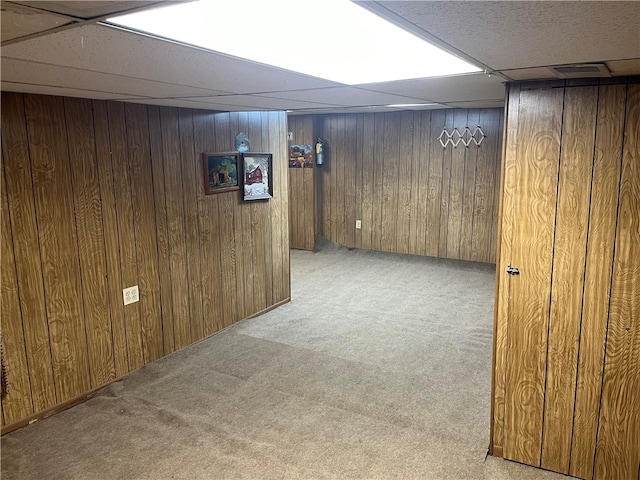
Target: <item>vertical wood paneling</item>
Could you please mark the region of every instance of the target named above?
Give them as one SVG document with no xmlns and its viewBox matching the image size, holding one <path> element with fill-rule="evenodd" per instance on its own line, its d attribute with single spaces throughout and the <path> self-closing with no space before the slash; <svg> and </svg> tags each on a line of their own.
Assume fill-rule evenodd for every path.
<svg viewBox="0 0 640 480">
<path fill-rule="evenodd" d="M 81 294 L 80 272 L 69 159 L 63 102 L 60 97 L 27 96 L 25 100 L 34 191 L 42 264 L 55 384 L 58 402 L 75 397 L 90 388 L 86 332 Z"/>
<path fill-rule="evenodd" d="M 74 196 L 75 219 L 77 231 L 81 273 L 82 295 L 84 306 L 86 334 L 88 346 L 91 386 L 95 387 L 103 384 L 116 377 L 113 355 L 111 321 L 109 313 L 109 301 L 101 199 L 96 158 L 92 105 L 90 100 L 64 98 L 64 105 L 70 167 Z"/>
<path fill-rule="evenodd" d="M 482 148 L 477 148 L 477 154 L 475 192 L 473 218 L 473 229 L 471 247 L 471 260 L 495 262 L 495 242 L 497 221 L 495 220 L 498 206 L 497 196 L 499 177 L 499 157 L 492 153 L 500 150 L 501 137 L 493 133 L 483 140 Z M 502 111 L 498 109 L 492 109 L 481 112 L 478 124 L 488 132 L 497 132 L 501 131 L 500 121 L 502 116 Z"/>
<path fill-rule="evenodd" d="M 553 266 L 553 276 L 551 288 L 551 303 L 548 336 L 547 366 L 541 467 L 568 474 L 573 422 L 576 370 L 582 311 L 584 270 L 587 238 L 597 102 L 597 87 L 584 88 L 568 88 L 565 94 L 562 134 L 562 149 L 560 158 Z"/>
<path fill-rule="evenodd" d="M 160 114 L 164 165 L 165 195 L 168 221 L 170 269 L 172 282 L 171 291 L 174 323 L 175 345 L 176 350 L 183 348 L 191 343 L 191 318 L 189 296 L 189 284 L 187 274 L 187 261 L 185 231 L 184 195 L 182 173 L 182 160 L 180 148 L 179 114 L 177 109 L 171 108 L 160 108 Z"/>
<path fill-rule="evenodd" d="M 582 478 L 591 478 L 592 474 L 601 391 L 605 340 L 609 306 L 609 298 L 617 213 L 617 207 L 622 151 L 626 90 L 626 85 L 599 86 L 599 96 L 591 194 L 591 204 L 585 272 L 583 306 L 577 378 L 570 475 Z"/>
<path fill-rule="evenodd" d="M 610 315 L 606 341 L 605 360 L 596 455 L 595 460 L 595 479 L 608 478 L 632 479 L 636 476 L 640 460 L 640 407 L 638 397 L 640 390 L 640 293 L 640 90 L 640 84 L 628 85 L 622 168 L 619 194 L 618 215 L 610 305 Z"/>
<path fill-rule="evenodd" d="M 204 180 L 201 176 L 202 168 L 200 155 L 205 152 L 210 153 L 215 152 L 215 133 L 214 114 L 196 109 L 193 113 L 195 155 L 194 167 L 196 172 L 194 189 L 197 194 L 198 217 L 200 238 L 201 272 L 203 312 L 205 335 L 209 335 L 221 329 L 224 325 L 222 303 L 221 250 L 220 241 L 218 233 L 219 215 L 218 207 L 220 195 L 204 195 Z"/>
<path fill-rule="evenodd" d="M 404 253 L 408 253 L 411 236 L 411 197 L 412 177 L 411 179 L 413 152 L 413 131 L 414 127 L 413 118 L 413 112 L 401 112 L 400 117 L 399 148 L 399 156 L 397 160 L 398 182 L 397 210 L 396 217 L 397 215 L 396 231 L 404 233 L 397 240 L 396 252 Z"/>
<path fill-rule="evenodd" d="M 440 249 L 440 235 L 441 223 L 445 222 L 441 217 L 442 192 L 443 178 L 443 161 L 445 151 L 437 139 L 446 123 L 446 110 L 439 110 L 431 113 L 431 119 L 429 131 L 429 159 L 426 234 L 426 244 L 425 254 L 431 256 L 444 256 L 446 252 Z"/>
<path fill-rule="evenodd" d="M 444 148 L 442 156 L 442 165 L 440 213 L 439 234 L 439 246 L 438 248 L 439 256 L 445 258 L 451 258 L 454 256 L 449 252 L 447 243 L 449 236 L 449 225 L 454 222 L 450 219 L 451 182 L 453 155 L 454 148 Z M 453 131 L 455 121 L 453 110 L 446 110 L 443 127 L 449 132 Z"/>
<path fill-rule="evenodd" d="M 314 248 L 316 233 L 315 181 L 316 167 L 311 168 L 288 168 L 289 182 L 289 208 L 291 249 L 311 250 Z M 288 120 L 288 129 L 292 134 L 292 138 L 288 145 L 309 145 L 313 147 L 315 143 L 314 134 L 314 121 L 312 116 L 291 116 Z"/>
<path fill-rule="evenodd" d="M 500 200 L 498 218 L 500 223 L 499 228 L 499 238 L 497 258 L 495 311 L 494 324 L 494 347 L 493 351 L 491 447 L 495 455 L 503 456 L 504 434 L 505 406 L 507 335 L 509 315 L 509 297 L 510 277 L 505 271 L 506 266 L 511 264 L 514 216 L 514 207 L 515 196 L 518 136 L 518 124 L 520 100 L 520 85 L 513 84 L 508 87 L 506 116 L 504 125 L 505 129 L 505 140 L 503 144 L 502 173 L 500 177 Z"/>
<path fill-rule="evenodd" d="M 175 340 L 172 298 L 172 287 L 170 269 L 170 254 L 167 207 L 166 200 L 164 163 L 160 115 L 159 108 L 155 106 L 148 106 L 147 111 L 149 130 L 149 137 L 151 161 L 151 171 L 153 182 L 154 205 L 156 228 L 156 246 L 158 262 L 158 274 L 160 290 L 160 303 L 162 327 L 162 342 L 164 354 L 167 355 L 175 351 Z"/>
<path fill-rule="evenodd" d="M 116 210 L 121 282 L 119 299 L 114 299 L 113 308 L 122 304 L 122 289 L 139 284 L 134 218 L 127 144 L 127 129 L 123 103 L 108 103 L 109 132 L 111 157 L 113 173 L 113 184 Z M 128 372 L 141 367 L 144 363 L 140 314 L 140 303 L 135 303 L 124 306 L 125 337 L 127 346 Z"/>
<path fill-rule="evenodd" d="M 189 281 L 191 316 L 191 341 L 196 342 L 204 337 L 204 324 L 202 294 L 202 281 L 200 247 L 200 235 L 199 230 L 197 189 L 193 187 L 198 185 L 198 179 L 202 173 L 200 165 L 200 158 L 194 150 L 194 132 L 192 110 L 188 109 L 179 109 L 179 123 L 182 163 L 181 161 L 183 183 L 184 187 L 183 192 L 186 254 L 187 264 L 187 274 Z"/>
<path fill-rule="evenodd" d="M 108 104 L 104 101 L 92 100 L 97 165 L 101 198 L 101 209 L 103 217 L 104 241 L 108 294 L 112 334 L 112 345 L 115 373 L 117 378 L 129 372 L 128 354 L 124 310 L 122 296 L 122 283 L 120 257 L 119 234 L 115 193 L 114 175 L 112 167 L 112 154 L 109 136 Z"/>
<path fill-rule="evenodd" d="M 157 241 L 156 236 L 157 227 L 156 223 L 151 158 L 149 143 L 150 138 L 146 105 L 126 104 L 125 111 L 127 126 L 127 142 L 128 162 L 130 173 L 136 244 L 136 259 L 138 267 L 138 279 L 139 283 L 141 334 L 144 364 L 148 363 L 163 356 L 162 318 L 160 308 L 160 288 L 158 274 Z"/>
<path fill-rule="evenodd" d="M 0 259 L 0 289 L 1 299 L 0 315 L 2 315 L 2 338 L 4 349 L 3 355 L 7 366 L 7 374 L 10 390 L 8 394 L 2 396 L 2 418 L 3 424 L 8 424 L 30 415 L 33 411 L 31 388 L 27 361 L 25 337 L 23 329 L 23 320 L 20 307 L 13 242 L 7 201 L 3 160 L 3 169 L 0 173 L 0 179 L 2 183 L 0 187 L 1 203 L 1 230 L 2 252 Z"/>
<path fill-rule="evenodd" d="M 6 187 L 13 238 L 17 280 L 20 293 L 20 303 L 27 349 L 27 358 L 33 401 L 33 411 L 40 411 L 48 408 L 55 404 L 57 400 L 55 389 L 50 344 L 50 336 L 47 318 L 43 275 L 32 176 L 25 116 L 24 97 L 20 94 L 2 94 L 2 141 L 4 169 L 7 183 Z"/>
<path fill-rule="evenodd" d="M 472 143 L 469 147 L 464 148 L 464 172 L 462 192 L 462 212 L 459 247 L 459 257 L 463 259 L 469 260 L 473 259 L 472 253 L 473 239 L 473 229 L 475 214 L 475 202 L 477 183 L 477 160 L 479 148 Z M 475 127 L 480 125 L 479 118 L 479 111 L 476 109 L 468 111 L 467 121 L 466 123 L 472 131 Z M 487 226 L 490 226 L 492 222 L 487 222 Z"/>
<path fill-rule="evenodd" d="M 521 275 L 511 278 L 510 295 L 509 329 L 507 343 L 506 382 L 508 386 L 506 394 L 504 453 L 505 458 L 536 466 L 540 466 L 540 449 L 542 438 L 542 408 L 544 400 L 545 367 L 547 346 L 547 327 L 549 315 L 550 283 L 553 253 L 554 227 L 562 113 L 563 89 L 558 89 L 550 93 L 546 90 L 529 90 L 520 94 L 516 189 L 517 195 L 514 202 L 514 218 L 528 220 L 515 222 L 513 227 L 512 264 L 520 269 Z"/>
<path fill-rule="evenodd" d="M 637 397 L 640 390 L 640 336 L 638 330 L 640 287 L 640 168 L 638 139 L 640 135 L 640 85 L 632 78 L 595 82 L 557 82 L 510 86 L 508 99 L 500 255 L 494 357 L 492 442 L 494 454 L 587 479 L 636 479 L 640 462 L 640 409 Z M 501 271 L 509 264 L 519 267 L 521 274 L 510 278 Z M 505 417 L 500 416 L 504 394 Z M 509 182 L 515 168 L 515 182 Z M 504 354 L 503 337 L 508 347 Z M 553 255 L 548 246 L 553 241 Z"/>
<path fill-rule="evenodd" d="M 327 115 L 319 117 L 325 137 L 330 142 L 329 166 L 316 169 L 323 187 L 322 235 L 332 241 L 346 246 L 403 253 L 471 259 L 484 262 L 495 262 L 495 241 L 490 237 L 495 230 L 499 150 L 501 136 L 500 109 L 483 111 L 449 110 L 343 115 Z M 464 131 L 465 127 L 473 128 L 480 123 L 481 113 L 489 119 L 483 128 L 488 137 L 479 149 L 476 145 L 443 148 L 438 139 L 443 127 Z M 356 230 L 354 222 L 362 219 L 362 230 Z M 476 198 L 481 195 L 480 207 L 476 207 Z M 293 226 L 292 239 L 297 235 Z M 292 185 L 292 192 L 299 187 Z M 483 154 L 481 162 L 476 159 Z"/>
<path fill-rule="evenodd" d="M 290 298 L 287 177 L 286 118 L 285 112 L 215 113 L 98 101 L 2 93 L 2 127 L 2 207 L 2 325 L 13 392 L 2 400 L 3 432 L 16 428 L 34 414 L 87 393 L 89 389 L 122 375 L 237 321 Z M 201 159 L 201 152 L 228 151 L 232 140 L 232 126 L 247 129 L 259 150 L 274 153 L 274 199 L 263 202 L 243 202 L 239 191 L 204 196 Z M 140 284 L 140 302 L 123 307 L 122 288 Z M 239 279 L 244 293 L 239 300 Z"/>
<path fill-rule="evenodd" d="M 456 148 L 451 149 L 451 164 L 449 177 L 448 212 L 447 217 L 446 256 L 449 258 L 464 258 L 460 249 L 463 214 L 464 188 L 465 171 L 467 167 L 465 161 L 466 151 L 467 149 L 461 144 Z M 468 125 L 468 111 L 462 110 L 457 110 L 453 112 L 454 118 L 453 125 Z"/>
<path fill-rule="evenodd" d="M 374 227 L 374 199 L 375 195 L 374 182 L 375 163 L 374 158 L 374 142 L 370 141 L 374 137 L 375 131 L 374 115 L 370 115 L 361 116 L 363 125 L 362 136 L 360 141 L 358 150 L 362 152 L 362 180 L 363 184 L 361 189 L 362 193 L 362 208 L 361 212 L 362 228 L 362 249 L 374 249 L 372 239 Z"/>
</svg>

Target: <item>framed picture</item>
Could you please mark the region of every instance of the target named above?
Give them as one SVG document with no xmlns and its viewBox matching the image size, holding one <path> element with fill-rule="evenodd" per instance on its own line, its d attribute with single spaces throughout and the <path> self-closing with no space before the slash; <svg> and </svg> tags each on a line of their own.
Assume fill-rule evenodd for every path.
<svg viewBox="0 0 640 480">
<path fill-rule="evenodd" d="M 313 168 L 313 153 L 311 145 L 289 145 L 289 168 Z"/>
<path fill-rule="evenodd" d="M 243 172 L 244 194 L 244 200 L 256 200 L 273 198 L 272 154 L 266 153 L 243 153 Z"/>
<path fill-rule="evenodd" d="M 203 160 L 205 183 L 205 194 L 221 193 L 240 189 L 240 184 L 238 180 L 238 167 L 240 154 L 236 152 L 230 153 L 202 153 Z"/>
</svg>

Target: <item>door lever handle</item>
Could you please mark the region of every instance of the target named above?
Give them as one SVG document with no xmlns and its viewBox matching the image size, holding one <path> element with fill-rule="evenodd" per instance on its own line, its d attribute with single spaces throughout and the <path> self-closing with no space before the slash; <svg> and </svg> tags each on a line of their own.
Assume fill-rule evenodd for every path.
<svg viewBox="0 0 640 480">
<path fill-rule="evenodd" d="M 519 275 L 520 273 L 519 269 L 515 267 L 513 267 L 509 265 L 508 267 L 507 265 L 506 272 L 510 275 Z"/>
</svg>

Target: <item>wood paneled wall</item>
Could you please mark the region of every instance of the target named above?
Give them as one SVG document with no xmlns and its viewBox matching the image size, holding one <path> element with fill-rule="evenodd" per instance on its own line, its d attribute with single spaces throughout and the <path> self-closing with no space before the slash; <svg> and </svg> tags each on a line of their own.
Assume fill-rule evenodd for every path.
<svg viewBox="0 0 640 480">
<path fill-rule="evenodd" d="M 495 262 L 495 246 L 499 172 L 503 109 L 460 110 L 411 111 L 391 113 L 326 115 L 318 118 L 321 135 L 328 140 L 328 155 L 325 165 L 319 168 L 321 183 L 321 234 L 332 241 L 350 247 L 487 262 Z M 443 148 L 438 139 L 444 127 L 451 133 L 455 127 L 462 133 L 466 126 L 473 130 L 479 124 L 487 136 L 480 147 L 474 145 Z M 355 229 L 356 220 L 362 220 L 362 229 Z"/>
<path fill-rule="evenodd" d="M 11 391 L 2 398 L 2 423 L 9 429 L 25 419 L 62 404 L 161 357 L 212 334 L 226 326 L 288 300 L 290 294 L 289 271 L 287 129 L 285 112 L 221 113 L 92 100 L 2 92 L 2 284 L 2 329 Z M 274 198 L 267 202 L 243 202 L 238 191 L 205 196 L 200 153 L 232 150 L 234 136 L 240 131 L 247 132 L 254 150 L 274 153 Z M 139 284 L 140 302 L 123 306 L 123 288 Z"/>
<path fill-rule="evenodd" d="M 317 174 L 315 164 L 313 168 L 289 168 L 289 196 L 290 242 L 291 248 L 305 250 L 313 250 L 316 238 L 317 212 L 316 178 Z M 289 145 L 304 144 L 314 146 L 315 142 L 314 134 L 315 124 L 313 116 L 288 116 L 288 129 L 291 135 Z"/>
<path fill-rule="evenodd" d="M 511 84 L 509 88 L 504 165 L 494 360 L 492 439 L 493 454 L 581 478 L 638 480 L 640 472 L 640 84 L 637 80 L 613 79 L 606 80 Z M 510 277 L 505 271 L 507 264 L 520 268 L 520 275 Z"/>
</svg>

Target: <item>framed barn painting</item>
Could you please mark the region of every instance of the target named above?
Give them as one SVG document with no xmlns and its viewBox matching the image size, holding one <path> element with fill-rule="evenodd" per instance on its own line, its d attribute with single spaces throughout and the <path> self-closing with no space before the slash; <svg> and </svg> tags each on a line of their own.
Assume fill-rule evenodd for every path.
<svg viewBox="0 0 640 480">
<path fill-rule="evenodd" d="M 240 190 L 240 185 L 238 175 L 239 158 L 240 154 L 236 152 L 232 153 L 202 153 L 203 159 L 205 182 L 205 193 L 206 195 L 231 191 Z"/>
<path fill-rule="evenodd" d="M 269 199 L 273 198 L 272 154 L 266 153 L 243 153 L 243 172 L 244 194 L 244 200 L 254 200 Z"/>
</svg>

